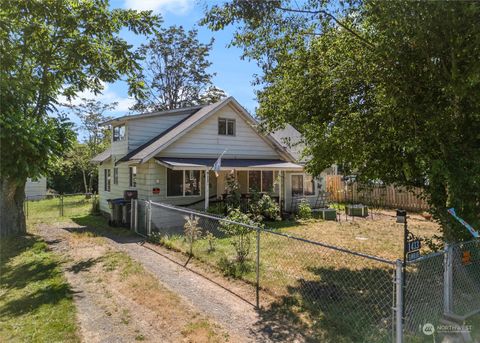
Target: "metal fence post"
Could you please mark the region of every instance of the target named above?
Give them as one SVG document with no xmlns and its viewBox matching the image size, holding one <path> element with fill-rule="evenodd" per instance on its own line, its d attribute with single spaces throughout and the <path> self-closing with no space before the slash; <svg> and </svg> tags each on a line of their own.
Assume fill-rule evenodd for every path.
<svg viewBox="0 0 480 343">
<path fill-rule="evenodd" d="M 396 339 L 395 340 L 396 343 L 403 343 L 403 324 L 404 302 L 404 296 L 403 273 L 403 265 L 402 261 L 398 259 L 396 262 L 395 280 L 396 286 L 396 299 L 395 310 L 396 314 L 395 319 L 396 319 L 395 324 Z"/>
<path fill-rule="evenodd" d="M 63 218 L 64 214 L 64 200 L 63 195 L 60 195 L 60 216 L 62 216 Z"/>
<path fill-rule="evenodd" d="M 131 200 L 130 209 L 130 229 L 131 231 L 134 227 L 134 209 L 135 199 L 132 198 Z"/>
<path fill-rule="evenodd" d="M 256 310 L 260 309 L 259 303 L 259 299 L 260 277 L 260 228 L 257 228 L 256 237 Z"/>
<path fill-rule="evenodd" d="M 453 246 L 449 245 L 450 244 L 445 244 L 444 259 L 444 314 L 447 315 L 452 313 L 453 293 Z"/>
<path fill-rule="evenodd" d="M 152 209 L 151 200 L 149 200 L 148 203 L 148 215 L 147 232 L 147 236 L 150 236 L 151 232 L 152 213 Z"/>
</svg>

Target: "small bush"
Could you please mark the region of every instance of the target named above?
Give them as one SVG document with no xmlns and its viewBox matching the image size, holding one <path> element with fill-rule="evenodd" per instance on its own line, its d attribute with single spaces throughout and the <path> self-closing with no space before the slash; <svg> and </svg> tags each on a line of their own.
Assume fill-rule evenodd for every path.
<svg viewBox="0 0 480 343">
<path fill-rule="evenodd" d="M 190 215 L 190 216 L 186 218 L 186 222 L 184 226 L 184 232 L 186 241 L 189 246 L 189 255 L 193 257 L 193 246 L 196 240 L 198 240 L 201 236 L 202 230 L 201 232 L 201 227 L 198 226 L 199 218 L 195 218 L 194 215 Z"/>
<path fill-rule="evenodd" d="M 217 264 L 218 268 L 222 271 L 224 275 L 235 278 L 239 278 L 252 270 L 253 266 L 245 261 L 241 262 L 234 260 L 230 260 L 225 257 L 221 257 Z"/>
<path fill-rule="evenodd" d="M 206 239 L 208 243 L 208 247 L 207 252 L 210 253 L 214 251 L 215 251 L 216 246 L 217 242 L 217 238 L 209 231 L 207 230 L 205 234 L 204 239 Z"/>
<path fill-rule="evenodd" d="M 248 212 L 250 216 L 254 221 L 258 222 L 262 222 L 265 220 L 280 220 L 280 210 L 279 206 L 270 196 L 266 194 L 262 194 L 252 189 L 251 194 L 251 199 L 249 205 Z"/>
<path fill-rule="evenodd" d="M 313 218 L 312 217 L 312 210 L 310 204 L 305 200 L 303 200 L 299 203 L 298 208 L 298 218 L 304 220 Z"/>
<path fill-rule="evenodd" d="M 236 252 L 236 258 L 237 262 L 242 263 L 247 259 L 250 252 L 252 230 L 242 225 L 221 221 L 220 230 L 230 237 L 229 239 L 234 248 Z M 238 209 L 232 209 L 226 218 L 234 222 L 242 223 L 250 225 L 256 225 L 247 215 L 243 213 Z"/>
<path fill-rule="evenodd" d="M 216 203 L 208 207 L 207 212 L 212 214 L 221 215 L 225 215 L 226 210 L 225 205 L 224 205 L 221 203 Z"/>
</svg>

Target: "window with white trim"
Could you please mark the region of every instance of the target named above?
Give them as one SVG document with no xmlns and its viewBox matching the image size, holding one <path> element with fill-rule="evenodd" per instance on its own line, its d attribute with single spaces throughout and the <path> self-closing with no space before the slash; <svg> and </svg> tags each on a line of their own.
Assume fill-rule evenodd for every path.
<svg viewBox="0 0 480 343">
<path fill-rule="evenodd" d="M 248 171 L 248 180 L 249 190 L 253 190 L 259 192 L 271 193 L 276 191 L 275 186 L 275 173 L 272 171 Z"/>
<path fill-rule="evenodd" d="M 121 125 L 113 127 L 113 141 L 121 141 L 125 140 L 125 125 Z"/>
<path fill-rule="evenodd" d="M 291 174 L 291 192 L 292 196 L 307 196 L 315 194 L 315 182 L 313 176 L 306 174 Z"/>
<path fill-rule="evenodd" d="M 136 187 L 137 169 L 137 167 L 136 166 L 132 166 L 130 167 L 129 168 L 129 187 Z"/>
<path fill-rule="evenodd" d="M 118 185 L 118 168 L 114 168 L 113 171 L 113 183 L 114 185 Z"/>
<path fill-rule="evenodd" d="M 177 170 L 167 169 L 167 197 L 184 196 L 197 196 L 201 194 L 201 184 L 200 182 L 201 178 L 201 174 L 199 170 Z"/>
<path fill-rule="evenodd" d="M 236 132 L 235 123 L 235 119 L 218 118 L 218 134 L 221 135 L 231 136 L 235 136 L 235 130 Z"/>
<path fill-rule="evenodd" d="M 111 170 L 109 169 L 104 169 L 104 191 L 109 192 L 110 192 L 111 186 Z"/>
</svg>

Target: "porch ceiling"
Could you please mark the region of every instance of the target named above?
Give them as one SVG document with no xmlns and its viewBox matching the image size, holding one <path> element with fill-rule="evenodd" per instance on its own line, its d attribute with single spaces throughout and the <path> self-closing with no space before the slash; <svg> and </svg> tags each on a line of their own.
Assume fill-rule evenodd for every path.
<svg viewBox="0 0 480 343">
<path fill-rule="evenodd" d="M 221 159 L 221 170 L 229 170 L 233 169 L 240 170 L 276 170 L 299 171 L 303 171 L 303 166 L 298 164 L 281 160 L 250 159 Z M 155 160 L 160 164 L 174 170 L 193 169 L 204 170 L 212 168 L 217 159 L 212 158 L 179 158 L 159 157 L 155 157 Z"/>
</svg>

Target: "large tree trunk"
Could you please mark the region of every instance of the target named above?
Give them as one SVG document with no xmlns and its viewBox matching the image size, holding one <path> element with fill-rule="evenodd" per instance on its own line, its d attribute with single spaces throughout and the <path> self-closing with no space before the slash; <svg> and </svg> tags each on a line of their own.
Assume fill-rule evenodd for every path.
<svg viewBox="0 0 480 343">
<path fill-rule="evenodd" d="M 0 237 L 12 236 L 14 235 L 18 236 L 26 233 L 26 225 L 24 211 L 23 207 L 25 195 L 25 184 L 26 180 L 21 183 L 15 180 L 2 178 L 0 181 Z"/>
</svg>

